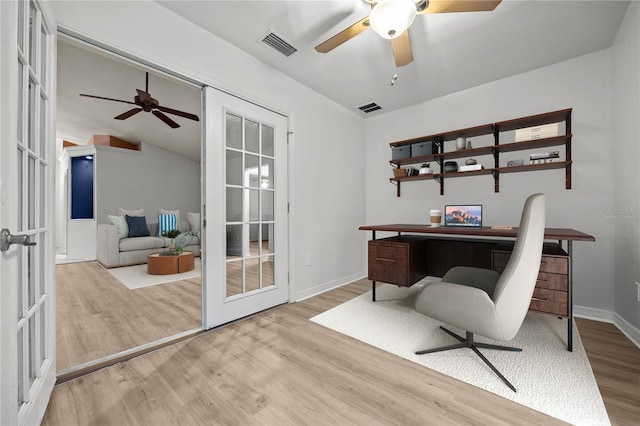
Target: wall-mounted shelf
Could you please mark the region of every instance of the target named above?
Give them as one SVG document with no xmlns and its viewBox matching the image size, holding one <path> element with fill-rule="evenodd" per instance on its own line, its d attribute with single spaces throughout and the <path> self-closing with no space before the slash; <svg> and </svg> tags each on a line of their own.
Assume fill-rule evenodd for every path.
<svg viewBox="0 0 640 426">
<path fill-rule="evenodd" d="M 571 124 L 571 115 L 572 109 L 566 109 L 463 129 L 441 133 L 390 143 L 391 148 L 425 142 L 430 142 L 436 146 L 438 152 L 433 154 L 389 160 L 392 166 L 398 168 L 404 165 L 418 164 L 428 162 L 436 162 L 440 167 L 440 173 L 411 176 L 394 177 L 389 180 L 397 185 L 397 196 L 400 196 L 401 182 L 424 180 L 434 180 L 440 183 L 440 194 L 444 195 L 444 183 L 446 179 L 484 175 L 492 175 L 494 180 L 494 191 L 499 192 L 500 175 L 506 173 L 529 172 L 556 169 L 565 169 L 565 189 L 571 189 L 571 143 L 572 139 Z M 500 154 L 505 153 L 550 147 L 564 147 L 564 160 L 558 159 L 553 162 L 537 164 L 525 164 L 517 166 L 500 166 Z M 564 122 L 564 134 L 559 136 L 541 137 L 537 139 L 514 142 L 510 138 L 504 144 L 501 139 L 507 139 L 502 133 L 538 126 Z M 467 157 L 475 157 L 484 155 L 492 155 L 494 159 L 494 167 L 473 171 L 444 173 L 443 168 L 444 161 Z M 483 136 L 493 136 L 493 145 L 482 146 L 468 149 L 446 151 L 445 145 L 455 141 L 458 137 L 467 138 Z"/>
</svg>

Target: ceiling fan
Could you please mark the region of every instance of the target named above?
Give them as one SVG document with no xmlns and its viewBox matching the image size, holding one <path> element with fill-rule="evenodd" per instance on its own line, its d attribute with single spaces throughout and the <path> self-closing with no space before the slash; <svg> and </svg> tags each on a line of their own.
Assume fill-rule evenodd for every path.
<svg viewBox="0 0 640 426">
<path fill-rule="evenodd" d="M 493 11 L 502 0 L 369 0 L 362 0 L 372 5 L 372 11 L 369 15 L 315 47 L 316 51 L 326 53 L 330 51 L 364 31 L 371 28 L 385 39 L 390 39 L 395 61 L 397 67 L 402 67 L 413 61 L 413 57 L 408 30 L 417 14 L 462 12 Z"/>
<path fill-rule="evenodd" d="M 146 76 L 146 86 L 144 91 L 136 88 L 137 94 L 134 98 L 134 102 L 110 98 L 85 94 L 79 94 L 81 96 L 119 102 L 135 105 L 138 106 L 113 118 L 119 120 L 124 120 L 142 111 L 150 112 L 166 124 L 172 128 L 177 128 L 181 126 L 162 112 L 171 114 L 196 121 L 200 121 L 197 115 L 166 107 L 160 105 L 158 100 L 151 97 L 148 87 L 149 83 L 149 75 L 147 71 Z"/>
</svg>

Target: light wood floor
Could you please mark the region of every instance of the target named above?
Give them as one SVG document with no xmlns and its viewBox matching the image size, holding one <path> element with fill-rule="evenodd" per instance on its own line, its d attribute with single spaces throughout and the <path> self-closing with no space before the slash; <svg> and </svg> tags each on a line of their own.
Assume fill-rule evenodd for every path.
<svg viewBox="0 0 640 426">
<path fill-rule="evenodd" d="M 73 366 L 88 362 L 192 329 L 201 327 L 201 279 L 197 278 L 129 290 L 95 261 L 56 265 L 56 342 L 57 370 L 61 371 Z"/>
<path fill-rule="evenodd" d="M 104 369 L 79 379 L 56 386 L 42 425 L 81 425 L 268 424 L 432 424 L 437 425 L 460 424 L 529 424 L 552 425 L 562 422 L 492 394 L 463 383 L 308 321 L 313 316 L 369 290 L 369 281 L 363 280 L 301 302 L 281 306 L 188 340 Z M 637 424 L 640 418 L 640 395 L 636 391 L 640 373 L 637 368 L 640 351 L 615 329 L 590 321 L 578 320 L 580 331 L 614 426 Z"/>
</svg>

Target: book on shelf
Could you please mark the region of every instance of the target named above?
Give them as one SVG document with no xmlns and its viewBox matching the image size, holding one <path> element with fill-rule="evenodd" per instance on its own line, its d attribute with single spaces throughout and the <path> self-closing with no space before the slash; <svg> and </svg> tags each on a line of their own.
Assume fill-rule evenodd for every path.
<svg viewBox="0 0 640 426">
<path fill-rule="evenodd" d="M 538 153 L 534 153 L 530 155 L 530 160 L 536 160 L 552 158 L 559 158 L 559 151 L 552 151 L 550 152 Z"/>
<path fill-rule="evenodd" d="M 472 165 L 464 165 L 459 167 L 459 171 L 461 172 L 470 171 L 480 170 L 484 169 L 484 166 L 480 164 L 476 164 Z"/>
</svg>

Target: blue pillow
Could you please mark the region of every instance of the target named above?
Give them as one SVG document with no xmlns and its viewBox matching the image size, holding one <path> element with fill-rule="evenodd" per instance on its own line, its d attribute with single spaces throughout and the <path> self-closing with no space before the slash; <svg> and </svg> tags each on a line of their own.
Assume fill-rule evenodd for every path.
<svg viewBox="0 0 640 426">
<path fill-rule="evenodd" d="M 132 216 L 126 215 L 126 219 L 129 229 L 129 237 L 137 237 L 150 236 L 150 234 L 146 224 L 146 220 L 145 216 Z"/>
<path fill-rule="evenodd" d="M 158 236 L 163 236 L 163 233 L 176 229 L 177 229 L 177 218 L 175 214 L 158 214 Z"/>
</svg>

